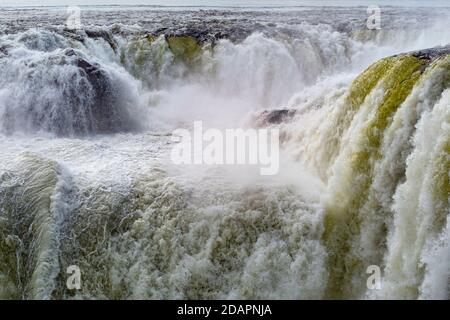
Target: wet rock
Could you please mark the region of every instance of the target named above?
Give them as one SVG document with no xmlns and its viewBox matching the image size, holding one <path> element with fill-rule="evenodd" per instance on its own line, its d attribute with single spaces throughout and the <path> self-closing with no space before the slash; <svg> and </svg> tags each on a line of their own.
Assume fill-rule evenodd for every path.
<svg viewBox="0 0 450 320">
<path fill-rule="evenodd" d="M 443 55 L 450 54 L 450 45 L 446 45 L 448 46 L 436 47 L 422 50 L 411 52 L 409 54 L 420 59 L 430 60 L 431 61 L 436 59 Z"/>
<path fill-rule="evenodd" d="M 8 55 L 8 50 L 7 46 L 3 45 L 1 45 L 0 48 L 0 57 L 3 57 Z"/>
<path fill-rule="evenodd" d="M 139 129 L 137 120 L 128 107 L 133 101 L 129 100 L 126 83 L 116 76 L 113 71 L 105 69 L 99 64 L 89 61 L 80 53 L 73 49 L 67 49 L 62 52 L 56 52 L 52 55 L 24 65 L 28 70 L 28 76 L 20 79 L 14 78 L 10 79 L 11 82 L 17 81 L 15 87 L 20 89 L 5 94 L 6 108 L 1 120 L 1 128 L 4 133 L 10 134 L 16 131 L 34 132 L 39 131 L 51 132 L 59 136 L 82 136 L 101 133 L 127 132 Z"/>
<path fill-rule="evenodd" d="M 265 121 L 270 124 L 277 124 L 288 121 L 289 120 L 295 115 L 296 111 L 291 109 L 292 110 L 286 109 L 282 109 L 278 110 L 266 111 L 262 115 L 265 116 Z"/>
<path fill-rule="evenodd" d="M 83 42 L 85 41 L 85 37 L 79 33 L 76 30 L 65 28 L 61 31 L 60 31 L 56 29 L 54 31 L 59 33 L 63 36 L 67 38 L 72 39 L 79 42 Z"/>
<path fill-rule="evenodd" d="M 266 110 L 262 112 L 255 116 L 253 120 L 254 124 L 258 127 L 264 127 L 270 125 L 274 125 L 283 123 L 288 122 L 295 116 L 297 110 L 291 109 L 276 109 L 274 110 Z"/>
<path fill-rule="evenodd" d="M 115 53 L 117 50 L 117 45 L 115 41 L 111 35 L 110 34 L 110 33 L 104 30 L 92 30 L 86 29 L 85 32 L 88 37 L 91 38 L 97 39 L 100 38 L 106 41 L 110 46 L 113 50 Z"/>
<path fill-rule="evenodd" d="M 176 59 L 178 59 L 190 63 L 199 55 L 201 48 L 196 38 L 192 36 L 167 36 L 166 40 L 170 49 L 174 55 Z"/>
<path fill-rule="evenodd" d="M 92 113 L 95 123 L 95 131 L 108 133 L 111 132 L 130 131 L 135 125 L 131 119 L 131 115 L 121 108 L 120 102 L 120 96 L 119 98 L 108 74 L 97 64 L 91 63 L 83 58 L 76 56 L 76 64 L 86 76 L 94 91 L 94 106 L 92 109 Z"/>
</svg>

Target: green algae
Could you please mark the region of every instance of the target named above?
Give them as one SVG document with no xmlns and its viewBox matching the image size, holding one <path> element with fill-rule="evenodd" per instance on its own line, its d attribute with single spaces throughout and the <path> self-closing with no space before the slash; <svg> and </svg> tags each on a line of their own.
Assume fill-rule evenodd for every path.
<svg viewBox="0 0 450 320">
<path fill-rule="evenodd" d="M 348 93 L 344 103 L 345 108 L 339 111 L 338 117 L 336 121 L 338 124 L 335 128 L 333 133 L 329 135 L 330 140 L 326 160 L 330 165 L 337 155 L 341 146 L 341 138 L 350 125 L 351 122 L 354 116 L 369 94 L 377 85 L 387 72 L 393 65 L 395 61 L 390 58 L 385 58 L 371 65 L 352 82 Z"/>
<path fill-rule="evenodd" d="M 57 167 L 56 163 L 28 154 L 24 162 L 25 173 L 22 181 L 12 174 L 3 175 L 0 179 L 0 203 L 4 209 L 0 218 L 0 286 L 6 285 L 11 298 L 40 298 L 44 295 L 43 288 L 51 290 L 51 283 L 39 284 L 43 286 L 38 289 L 38 284 L 42 275 L 52 276 L 51 272 L 48 267 L 54 261 L 55 255 L 49 251 L 55 248 L 57 244 L 54 237 L 53 220 L 51 209 L 52 196 L 57 182 Z"/>
<path fill-rule="evenodd" d="M 367 96 L 384 76 L 392 67 L 395 62 L 392 58 L 385 58 L 375 63 L 368 68 L 360 75 L 354 80 L 351 86 L 348 96 L 347 101 L 350 106 L 354 109 L 358 108 L 364 101 Z"/>
<path fill-rule="evenodd" d="M 145 67 L 147 62 L 154 60 L 154 48 L 153 44 L 156 38 L 151 35 L 146 35 L 146 36 L 133 39 L 129 42 L 126 48 L 122 50 L 121 57 L 121 64 L 125 66 L 133 75 L 139 78 L 142 76 L 146 68 Z"/>
<path fill-rule="evenodd" d="M 188 36 L 168 36 L 166 40 L 170 49 L 174 56 L 177 61 L 182 61 L 186 63 L 191 64 L 198 56 L 201 51 L 201 47 L 195 38 Z"/>
<path fill-rule="evenodd" d="M 185 74 L 197 70 L 202 52 L 211 48 L 207 45 L 202 47 L 194 37 L 188 36 L 157 36 L 148 34 L 143 36 L 139 36 L 132 38 L 122 50 L 120 57 L 120 62 L 132 75 L 141 80 L 147 85 L 151 87 L 157 87 L 161 84 L 159 82 L 161 74 L 170 73 L 181 73 Z M 177 68 L 182 65 L 182 68 Z"/>
<path fill-rule="evenodd" d="M 144 64 L 147 53 L 151 50 L 151 46 L 155 39 L 152 35 L 146 35 L 146 36 L 130 40 L 126 49 L 122 51 L 121 56 L 121 63 L 125 65 L 127 55 L 131 55 L 136 57 L 135 60 L 137 64 Z"/>
<path fill-rule="evenodd" d="M 440 201 L 445 202 L 449 202 L 450 190 L 450 179 L 449 175 L 450 169 L 450 140 L 445 143 L 445 144 L 443 149 L 437 160 L 437 167 L 438 169 L 435 175 L 435 187 Z"/>
<path fill-rule="evenodd" d="M 379 151 L 385 130 L 391 122 L 394 114 L 401 104 L 409 95 L 422 74 L 426 61 L 410 56 L 391 57 L 387 65 L 390 65 L 390 69 L 381 68 L 383 72 L 382 81 L 382 86 L 385 91 L 383 99 L 377 109 L 374 117 L 362 131 L 362 143 L 359 150 L 350 155 L 351 170 L 353 171 L 352 176 L 360 179 L 358 185 L 363 188 L 356 188 L 359 192 L 353 195 L 353 204 L 359 207 L 371 182 L 371 175 L 373 168 L 373 162 L 381 157 Z M 381 66 L 375 65 L 375 69 L 379 71 Z M 380 75 L 375 75 L 376 78 L 381 79 Z M 365 176 L 365 179 L 360 178 Z"/>
<path fill-rule="evenodd" d="M 422 72 L 422 68 L 425 64 L 425 61 L 411 56 L 405 56 L 398 58 L 394 65 L 383 80 L 386 91 L 384 99 L 379 107 L 378 107 L 375 119 L 366 129 L 366 133 L 370 146 L 377 149 L 380 147 L 382 135 L 390 122 L 393 115 L 400 105 L 411 92 L 414 85 L 418 80 Z"/>
<path fill-rule="evenodd" d="M 435 223 L 432 223 L 439 229 L 444 228 L 449 211 L 450 191 L 450 139 L 444 143 L 442 150 L 439 153 L 435 162 L 433 177 L 434 189 L 433 194 L 436 199 L 437 204 L 435 210 L 436 210 Z"/>
<path fill-rule="evenodd" d="M 344 184 L 351 189 L 351 193 L 347 188 L 342 195 L 337 190 L 334 198 L 342 198 L 339 204 L 333 204 L 326 209 L 323 239 L 330 252 L 328 264 L 331 271 L 327 292 L 328 297 L 351 296 L 352 288 L 352 276 L 356 269 L 363 273 L 362 262 L 355 254 L 351 254 L 354 237 L 358 236 L 362 219 L 360 211 L 367 199 L 371 184 L 372 184 L 374 163 L 381 158 L 379 151 L 385 130 L 391 122 L 393 116 L 398 108 L 411 92 L 423 72 L 427 61 L 408 55 L 402 55 L 381 60 L 370 67 L 353 82 L 348 97 L 348 104 L 352 110 L 358 109 L 375 87 L 380 86 L 384 89 L 384 96 L 377 108 L 373 118 L 360 133 L 361 137 L 359 150 L 349 155 L 349 166 L 350 180 Z"/>
</svg>

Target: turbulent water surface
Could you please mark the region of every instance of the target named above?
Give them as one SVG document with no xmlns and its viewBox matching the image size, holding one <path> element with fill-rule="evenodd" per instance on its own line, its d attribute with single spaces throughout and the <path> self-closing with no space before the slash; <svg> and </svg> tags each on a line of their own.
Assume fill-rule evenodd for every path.
<svg viewBox="0 0 450 320">
<path fill-rule="evenodd" d="M 382 8 L 382 30 L 366 29 L 366 7 L 333 7 L 193 9 L 100 7 L 82 9 L 80 30 L 71 30 L 64 25 L 67 15 L 65 9 L 0 8 L 0 298 L 48 299 L 93 298 L 124 299 L 266 298 L 281 299 L 342 298 L 449 299 L 450 269 L 449 171 L 450 167 L 450 48 L 426 49 L 450 44 L 450 8 Z M 230 166 L 176 166 L 170 161 L 171 133 L 174 128 L 190 128 L 196 119 L 213 128 L 274 127 L 281 129 L 281 170 L 277 176 L 262 177 L 254 167 Z M 381 267 L 382 281 L 379 290 L 368 290 L 366 269 L 373 264 Z M 82 273 L 81 290 L 67 289 L 67 266 L 78 265 Z M 269 121 L 270 110 L 283 110 L 281 121 Z"/>
</svg>

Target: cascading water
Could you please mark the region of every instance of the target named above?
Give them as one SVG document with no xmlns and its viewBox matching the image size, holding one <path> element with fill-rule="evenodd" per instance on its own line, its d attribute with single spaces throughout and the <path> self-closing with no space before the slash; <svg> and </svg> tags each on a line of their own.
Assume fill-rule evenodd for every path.
<svg viewBox="0 0 450 320">
<path fill-rule="evenodd" d="M 351 8 L 255 11 L 243 10 L 169 11 L 116 10 L 113 15 L 106 9 L 83 11 L 84 28 L 72 31 L 64 27 L 64 11 L 40 9 L 7 9 L 0 13 L 0 138 L 0 298 L 47 299 L 95 298 L 122 299 L 270 298 L 275 299 L 350 298 L 449 299 L 450 289 L 450 56 L 449 9 L 386 9 L 389 18 L 381 30 L 365 30 L 365 10 Z M 202 120 L 206 126 L 218 128 L 271 126 L 281 129 L 282 164 L 279 174 L 268 178 L 235 166 L 177 166 L 170 161 L 171 130 L 191 126 L 195 120 Z M 366 268 L 374 264 L 383 270 L 380 290 L 368 290 Z M 75 264 L 82 272 L 81 290 L 68 290 L 66 269 Z M 16 13 L 23 18 L 19 26 L 15 21 Z M 420 20 L 421 26 L 409 24 Z"/>
</svg>

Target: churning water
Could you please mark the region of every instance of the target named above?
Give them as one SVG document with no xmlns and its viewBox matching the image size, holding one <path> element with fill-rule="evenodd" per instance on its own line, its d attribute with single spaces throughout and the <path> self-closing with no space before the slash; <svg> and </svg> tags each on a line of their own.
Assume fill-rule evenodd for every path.
<svg viewBox="0 0 450 320">
<path fill-rule="evenodd" d="M 382 30 L 367 30 L 365 7 L 224 9 L 104 8 L 82 10 L 82 29 L 70 30 L 63 25 L 68 15 L 61 9 L 7 8 L 0 12 L 0 298 L 123 298 L 201 298 L 355 298 L 448 299 L 450 267 L 449 173 L 450 165 L 450 48 L 416 51 L 450 44 L 450 9 L 382 8 Z M 277 176 L 261 177 L 255 169 L 230 166 L 176 166 L 170 161 L 171 133 L 174 128 L 190 128 L 195 120 L 202 120 L 208 127 L 223 128 L 270 126 L 281 129 L 281 170 Z M 66 288 L 67 266 L 77 265 L 83 274 L 80 291 Z M 381 289 L 368 290 L 366 268 L 372 264 L 382 268 Z M 286 117 L 268 122 L 267 114 L 276 109 Z"/>
</svg>

